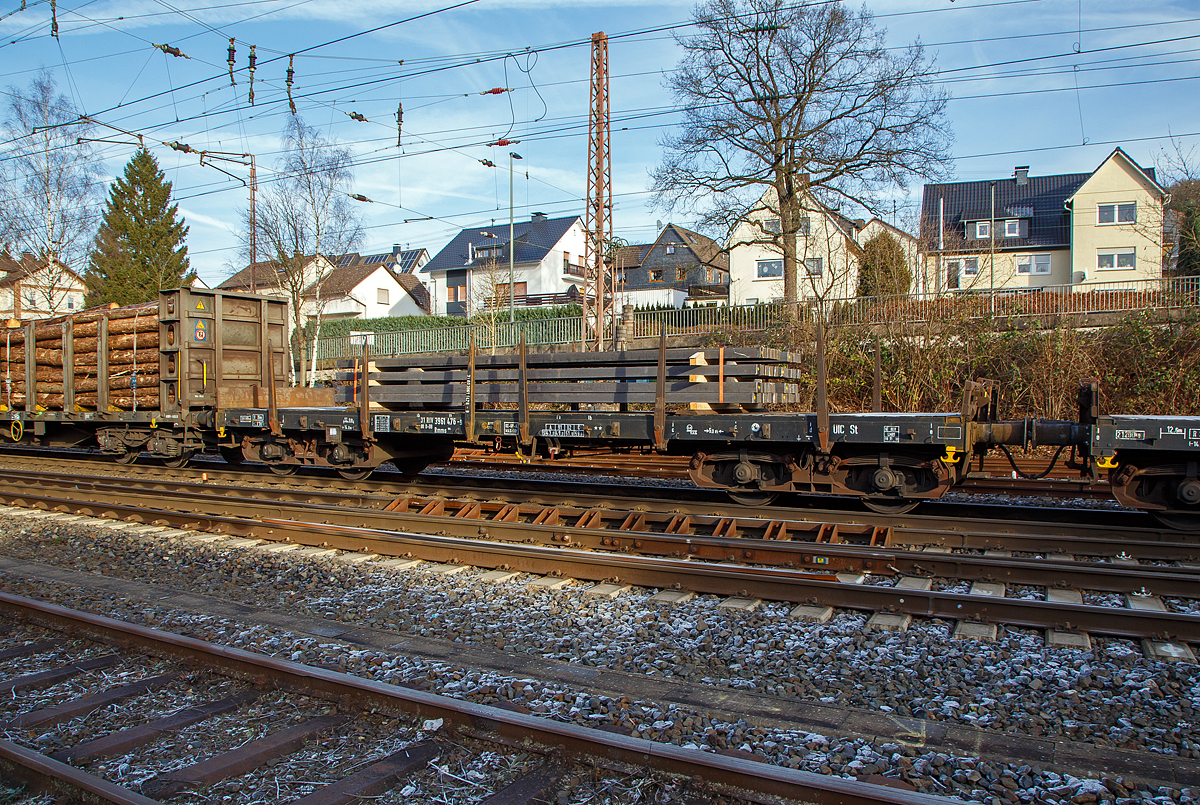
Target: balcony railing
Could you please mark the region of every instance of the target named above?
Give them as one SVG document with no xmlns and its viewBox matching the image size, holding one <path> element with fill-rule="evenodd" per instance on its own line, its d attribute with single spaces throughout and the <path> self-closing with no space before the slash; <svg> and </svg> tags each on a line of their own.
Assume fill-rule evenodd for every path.
<svg viewBox="0 0 1200 805">
<path fill-rule="evenodd" d="M 586 273 L 585 266 L 572 264 L 564 260 L 563 267 L 563 273 L 572 276 L 584 277 Z"/>
</svg>

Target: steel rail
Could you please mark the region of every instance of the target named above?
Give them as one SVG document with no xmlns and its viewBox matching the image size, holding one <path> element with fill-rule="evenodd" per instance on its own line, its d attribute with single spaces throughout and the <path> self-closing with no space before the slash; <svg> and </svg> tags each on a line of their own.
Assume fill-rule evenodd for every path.
<svg viewBox="0 0 1200 805">
<path fill-rule="evenodd" d="M 277 517 L 259 515 L 243 517 L 156 508 L 163 503 L 160 495 L 141 505 L 131 502 L 140 496 L 125 492 L 123 503 L 77 499 L 64 490 L 67 497 L 28 492 L 16 496 L 0 492 L 0 498 L 20 505 L 145 522 L 301 544 L 494 568 L 503 568 L 544 575 L 561 575 L 589 581 L 617 580 L 649 588 L 677 587 L 707 594 L 745 596 L 796 603 L 818 603 L 849 609 L 893 612 L 924 617 L 1006 623 L 1035 628 L 1074 629 L 1123 637 L 1169 639 L 1200 642 L 1200 615 L 978 596 L 940 591 L 925 591 L 838 582 L 833 576 L 783 568 L 768 568 L 620 554 L 426 534 L 289 518 L 281 508 Z M 486 536 L 490 521 L 471 523 Z"/>
<path fill-rule="evenodd" d="M 564 514 L 597 511 L 597 516 L 618 530 L 630 512 L 636 512 L 652 528 L 656 522 L 664 530 L 675 515 L 689 515 L 697 528 L 714 527 L 724 519 L 736 520 L 739 530 L 750 536 L 771 529 L 774 522 L 803 530 L 836 523 L 847 537 L 857 531 L 869 533 L 876 528 L 890 528 L 892 545 L 933 546 L 979 550 L 1007 549 L 1019 552 L 1119 556 L 1136 547 L 1143 559 L 1188 560 L 1200 549 L 1200 539 L 1178 531 L 1159 528 L 1132 528 L 1116 523 L 1100 526 L 939 516 L 893 516 L 772 506 L 750 507 L 727 503 L 712 504 L 665 498 L 642 497 L 621 499 L 610 494 L 579 493 L 551 483 L 552 490 L 527 491 L 513 488 L 443 486 L 427 483 L 393 484 L 376 482 L 336 483 L 322 477 L 320 486 L 305 485 L 302 478 L 264 475 L 265 486 L 254 485 L 255 490 L 268 490 L 280 500 L 310 501 L 333 495 L 366 506 L 373 500 L 385 505 L 399 496 L 415 500 L 450 500 L 559 508 Z M 121 475 L 169 491 L 186 488 L 190 477 L 215 488 L 220 481 L 236 482 L 238 492 L 248 489 L 244 472 L 212 470 L 174 471 L 168 476 L 145 467 L 146 472 Z M 6 472 L 11 479 L 39 477 L 39 471 L 20 469 Z M 58 473 L 73 482 L 80 477 L 69 472 Z M 95 465 L 85 462 L 82 469 L 94 472 Z"/>
<path fill-rule="evenodd" d="M 388 479 L 388 473 L 378 473 L 370 480 L 350 482 L 324 473 L 277 477 L 258 464 L 236 468 L 219 461 L 166 471 L 159 464 L 115 465 L 100 455 L 86 458 L 52 459 L 66 469 L 75 466 L 94 472 L 98 465 L 127 477 L 139 477 L 166 482 L 173 478 L 223 480 L 244 484 L 250 479 L 277 489 L 301 489 L 305 481 L 324 490 L 342 490 L 349 494 L 409 492 L 420 495 L 496 496 L 501 493 L 515 501 L 548 504 L 569 501 L 584 506 L 611 507 L 615 492 L 639 505 L 669 507 L 682 513 L 770 519 L 783 515 L 811 521 L 822 520 L 860 526 L 895 525 L 917 535 L 923 528 L 935 533 L 969 530 L 974 534 L 1010 535 L 1015 529 L 1053 526 L 1053 531 L 1061 536 L 1099 536 L 1119 527 L 1143 539 L 1179 540 L 1182 532 L 1149 523 L 1145 513 L 1119 509 L 1105 510 L 1002 506 L 934 500 L 922 506 L 962 514 L 877 514 L 852 507 L 854 500 L 823 496 L 801 496 L 795 505 L 747 506 L 730 502 L 721 492 L 690 487 L 669 487 L 599 484 L 593 482 L 442 475 L 423 475 L 420 480 Z M 953 547 L 1004 547 L 997 544 L 970 545 L 932 540 L 923 544 L 944 544 Z M 1045 515 L 1043 520 L 1012 518 L 1013 513 Z M 1038 547 L 1013 546 L 1013 550 L 1040 551 Z M 6 455 L 17 456 L 24 452 L 8 450 Z M 1070 511 L 1071 519 L 1066 522 L 1063 511 Z"/>
<path fill-rule="evenodd" d="M 863 538 L 865 544 L 832 543 L 803 539 L 805 524 L 798 524 L 770 539 L 677 534 L 644 530 L 615 532 L 609 529 L 501 519 L 507 504 L 478 507 L 476 517 L 431 514 L 363 506 L 362 499 L 352 505 L 336 495 L 324 495 L 325 502 L 288 500 L 286 510 L 274 495 L 232 487 L 191 485 L 172 482 L 172 509 L 253 519 L 269 512 L 273 517 L 319 521 L 330 525 L 361 526 L 375 529 L 506 541 L 629 553 L 647 556 L 687 556 L 694 560 L 723 561 L 821 571 L 825 573 L 858 572 L 886 575 L 935 577 L 1053 587 L 1062 586 L 1111 592 L 1191 597 L 1197 594 L 1200 572 L 1190 567 L 1130 566 L 1059 559 L 1028 559 L 901 550 L 871 542 L 872 532 L 854 535 L 818 527 L 807 534 L 818 539 L 825 533 Z M 115 495 L 145 505 L 162 505 L 157 490 L 133 490 L 127 482 L 90 481 L 29 473 L 39 489 L 63 485 L 75 492 L 89 492 L 91 501 L 104 501 Z M 1166 548 L 1185 559 L 1200 553 L 1200 546 L 1153 544 L 1157 552 Z M 23 490 L 11 477 L 0 481 L 0 498 Z"/>
<path fill-rule="evenodd" d="M 100 641 L 207 667 L 219 667 L 223 673 L 261 685 L 268 684 L 362 709 L 428 719 L 438 719 L 469 734 L 531 749 L 529 742 L 539 745 L 543 752 L 596 760 L 603 765 L 620 764 L 698 778 L 736 796 L 749 792 L 822 805 L 948 805 L 954 800 L 676 746 L 527 715 L 305 665 L 140 626 L 0 592 L 0 609 L 12 616 L 53 629 L 66 630 Z M 34 773 L 71 787 L 73 770 L 25 750 L 5 754 L 9 762 L 35 768 Z M 127 791 L 128 798 L 112 797 L 113 791 L 88 791 L 96 797 L 125 805 L 153 805 L 153 801 Z"/>
<path fill-rule="evenodd" d="M 695 559 L 738 561 L 839 572 L 932 576 L 1047 586 L 1070 586 L 1115 592 L 1140 592 L 1148 588 L 1156 594 L 1194 596 L 1195 569 L 1176 567 L 1144 567 L 1075 561 L 1053 556 L 1034 559 L 1007 558 L 901 550 L 895 546 L 922 544 L 904 528 L 870 528 L 779 519 L 689 517 L 685 520 L 677 515 L 543 506 L 518 507 L 504 502 L 452 504 L 440 499 L 387 498 L 326 492 L 295 493 L 284 491 L 158 480 L 142 485 L 150 491 L 169 491 L 178 502 L 193 501 L 192 512 L 213 511 L 213 497 L 220 512 L 245 517 L 282 502 L 305 508 L 327 522 L 469 537 L 485 529 L 492 538 L 669 556 L 688 555 Z M 1037 543 L 1042 554 L 1066 553 L 1065 547 L 1090 556 L 1129 554 L 1155 560 L 1190 561 L 1200 557 L 1200 545 L 1189 543 L 1141 543 L 1121 537 L 1081 541 L 1044 533 L 1024 537 Z M 23 482 L 40 489 L 56 486 L 91 491 L 102 501 L 105 494 L 131 494 L 130 483 L 21 470 L 0 481 L 0 493 L 20 494 Z M 938 542 L 957 539 L 952 532 Z M 430 509 L 444 510 L 444 514 L 428 513 Z"/>
</svg>

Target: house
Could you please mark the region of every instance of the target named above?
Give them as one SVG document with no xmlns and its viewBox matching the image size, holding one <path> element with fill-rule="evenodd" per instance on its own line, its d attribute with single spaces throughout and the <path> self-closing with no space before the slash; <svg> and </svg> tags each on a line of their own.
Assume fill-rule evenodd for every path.
<svg viewBox="0 0 1200 805">
<path fill-rule="evenodd" d="M 693 305 L 727 304 L 728 300 L 729 274 L 729 258 L 718 242 L 708 237 L 674 224 L 666 224 L 653 243 L 625 247 L 618 251 L 612 267 L 615 275 L 614 304 L 618 309 L 625 304 L 644 307 L 661 306 L 680 308 L 686 302 Z"/>
<path fill-rule="evenodd" d="M 1157 183 L 1154 170 L 1139 165 L 1118 147 L 1091 173 L 1031 176 L 1028 165 L 1015 168 L 1012 178 L 925 185 L 922 206 L 923 274 L 930 292 L 1072 286 L 1094 282 L 1128 282 L 1162 277 L 1165 190 Z"/>
<path fill-rule="evenodd" d="M 20 319 L 38 319 L 47 318 L 83 308 L 86 288 L 83 278 L 72 269 L 54 259 L 48 263 L 30 253 L 24 253 L 19 260 L 6 253 L 0 253 L 0 317 Z"/>
<path fill-rule="evenodd" d="M 463 229 L 419 271 L 428 275 L 432 312 L 439 315 L 469 316 L 488 307 L 508 305 L 511 286 L 513 303 L 520 306 L 547 304 L 566 304 L 583 290 L 585 235 L 579 215 L 552 219 L 535 211 L 529 221 L 516 222 L 513 229 L 513 243 L 509 243 L 509 227 L 503 223 L 488 227 Z"/>
<path fill-rule="evenodd" d="M 918 251 L 916 238 L 900 229 L 877 218 L 867 221 L 851 219 L 808 196 L 801 204 L 804 208 L 796 237 L 797 293 L 799 299 L 840 299 L 856 297 L 863 244 L 881 232 L 887 231 L 899 240 L 916 275 Z M 754 304 L 782 299 L 784 295 L 782 244 L 778 241 L 781 225 L 775 193 L 771 188 L 735 228 L 729 240 L 730 304 Z"/>
<path fill-rule="evenodd" d="M 323 254 L 307 258 L 304 264 L 302 281 L 303 315 L 309 319 L 317 318 L 319 306 L 321 318 L 375 318 L 410 315 L 426 315 L 429 311 L 429 295 L 415 273 L 430 259 L 426 249 L 405 250 L 395 245 L 391 252 L 363 256 L 355 252 L 326 258 Z M 218 286 L 222 290 L 249 291 L 288 298 L 294 286 L 272 261 L 260 261 L 236 273 Z"/>
</svg>

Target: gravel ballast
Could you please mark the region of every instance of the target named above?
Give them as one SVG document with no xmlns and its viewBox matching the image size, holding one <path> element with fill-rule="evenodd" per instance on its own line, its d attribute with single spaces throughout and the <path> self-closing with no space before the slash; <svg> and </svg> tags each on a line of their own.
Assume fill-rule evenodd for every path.
<svg viewBox="0 0 1200 805">
<path fill-rule="evenodd" d="M 613 600 L 586 596 L 580 583 L 555 591 L 528 591 L 519 581 L 488 585 L 474 569 L 449 578 L 417 570 L 400 571 L 278 554 L 112 531 L 84 521 L 69 523 L 0 516 L 0 551 L 11 556 L 109 576 L 132 579 L 396 632 L 484 646 L 588 666 L 945 722 L 1043 738 L 1060 738 L 1200 760 L 1194 705 L 1200 698 L 1200 675 L 1194 665 L 1148 661 L 1132 641 L 1094 638 L 1091 652 L 1047 647 L 1039 633 L 1009 628 L 992 644 L 952 639 L 953 622 L 916 619 L 906 633 L 863 631 L 865 614 L 841 611 L 828 623 L 812 624 L 787 619 L 788 605 L 767 603 L 750 614 L 718 610 L 711 595 L 668 607 L 647 602 L 653 591 L 635 589 Z M 218 642 L 306 662 L 336 662 L 351 672 L 386 681 L 417 683 L 429 690 L 485 703 L 511 702 L 542 716 L 588 724 L 617 724 L 637 736 L 705 749 L 738 749 L 793 768 L 860 777 L 878 773 L 907 780 L 923 791 L 985 802 L 1195 801 L 1192 790 L 1139 788 L 1130 780 L 1082 780 L 1027 764 L 1007 764 L 928 751 L 919 746 L 772 729 L 715 719 L 675 705 L 599 696 L 534 679 L 515 679 L 387 652 L 351 650 L 345 645 L 270 629 L 58 589 L 52 591 L 8 577 L 3 588 L 18 594 L 40 593 L 69 606 L 81 606 Z"/>
</svg>

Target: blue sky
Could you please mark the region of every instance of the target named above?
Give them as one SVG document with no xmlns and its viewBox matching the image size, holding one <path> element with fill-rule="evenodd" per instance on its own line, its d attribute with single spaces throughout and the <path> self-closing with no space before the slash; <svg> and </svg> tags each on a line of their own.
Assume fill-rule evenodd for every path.
<svg viewBox="0 0 1200 805">
<path fill-rule="evenodd" d="M 293 95 L 303 119 L 352 149 L 357 161 L 354 191 L 366 196 L 364 253 L 389 250 L 394 243 L 438 251 L 460 227 L 506 222 L 509 214 L 508 151 L 521 153 L 514 184 L 516 214 L 581 215 L 586 188 L 587 116 L 591 33 L 604 30 L 610 37 L 615 233 L 633 242 L 650 241 L 667 214 L 651 205 L 648 174 L 661 157 L 660 138 L 676 121 L 663 80 L 681 55 L 674 34 L 687 35 L 692 3 L 551 3 L 540 0 L 482 0 L 445 11 L 455 0 L 255 0 L 224 4 L 208 0 L 58 0 L 59 40 L 50 37 L 49 2 L 6 0 L 0 28 L 0 85 L 22 89 L 39 67 L 49 68 L 78 109 L 116 128 L 143 134 L 171 180 L 188 225 L 192 265 L 209 284 L 219 282 L 236 267 L 238 219 L 249 195 L 241 183 L 159 143 L 178 140 L 194 148 L 258 154 L 261 181 L 270 181 L 288 108 L 284 87 L 288 53 L 296 54 Z M 1156 164 L 1171 132 L 1188 148 L 1200 145 L 1200 1 L 1090 0 L 879 0 L 867 6 L 896 48 L 918 39 L 926 45 L 952 98 L 947 113 L 954 132 L 955 177 L 962 180 L 1008 177 L 1015 165 L 1030 165 L 1034 175 L 1092 170 L 1118 144 L 1147 167 Z M 100 145 L 108 173 L 118 174 L 134 149 L 127 145 Z M 256 46 L 255 105 L 248 105 L 246 66 L 251 44 Z M 237 85 L 230 87 L 225 60 L 229 37 L 237 37 Z M 916 184 L 894 198 L 899 217 L 920 203 Z M 315 46 L 422 14 L 426 16 L 322 47 Z M 396 148 L 397 103 L 404 105 L 403 145 Z M 177 46 L 189 59 L 171 57 L 153 48 L 154 43 Z M 521 143 L 507 148 L 485 145 L 506 136 Z M 480 95 L 492 87 L 512 87 L 512 93 Z"/>
</svg>

